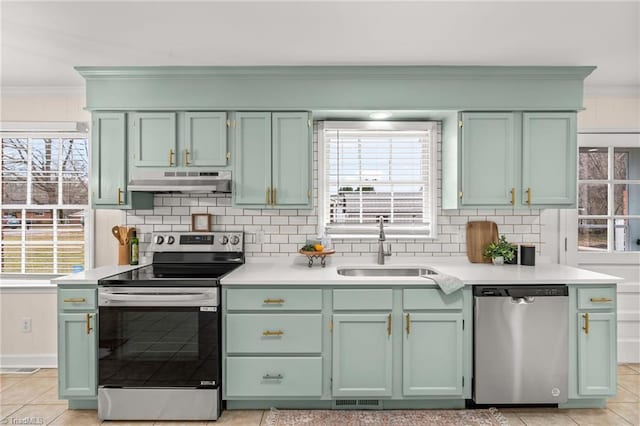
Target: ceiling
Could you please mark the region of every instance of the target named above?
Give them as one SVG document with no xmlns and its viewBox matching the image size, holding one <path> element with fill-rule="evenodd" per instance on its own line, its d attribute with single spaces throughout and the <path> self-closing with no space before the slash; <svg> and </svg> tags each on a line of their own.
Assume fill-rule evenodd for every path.
<svg viewBox="0 0 640 426">
<path fill-rule="evenodd" d="M 195 2 L 173 1 L 110 2 L 92 1 L 2 1 L 0 5 L 1 65 L 0 81 L 4 90 L 37 90 L 82 88 L 84 80 L 73 70 L 74 66 L 197 65 L 570 65 L 596 65 L 597 69 L 586 81 L 587 90 L 637 91 L 640 86 L 640 2 L 580 1 L 561 2 L 485 1 L 464 2 L 398 1 L 290 1 L 286 2 L 262 1 L 203 1 Z"/>
</svg>

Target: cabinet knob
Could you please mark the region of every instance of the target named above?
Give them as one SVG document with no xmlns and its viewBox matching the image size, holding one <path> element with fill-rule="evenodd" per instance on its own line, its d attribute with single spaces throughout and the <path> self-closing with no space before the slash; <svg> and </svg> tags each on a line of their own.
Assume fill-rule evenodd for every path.
<svg viewBox="0 0 640 426">
<path fill-rule="evenodd" d="M 262 333 L 263 336 L 281 336 L 285 333 L 281 330 L 271 331 L 272 330 L 267 330 Z"/>
<path fill-rule="evenodd" d="M 267 187 L 266 190 L 266 204 L 269 205 L 271 204 L 271 192 L 270 187 Z"/>
<path fill-rule="evenodd" d="M 527 196 L 527 205 L 531 206 L 531 188 L 527 188 L 526 192 Z"/>
<path fill-rule="evenodd" d="M 281 374 L 273 375 L 269 374 L 265 374 L 262 378 L 265 380 L 281 380 L 283 379 L 283 375 Z"/>
<path fill-rule="evenodd" d="M 173 166 L 174 164 L 174 153 L 173 149 L 170 149 L 169 152 L 169 166 Z"/>
<path fill-rule="evenodd" d="M 83 303 L 87 300 L 84 298 L 66 298 L 62 300 L 66 303 Z"/>
<path fill-rule="evenodd" d="M 410 313 L 407 313 L 406 316 L 406 332 L 408 336 L 410 333 Z"/>
<path fill-rule="evenodd" d="M 515 192 L 515 188 L 512 188 L 510 192 L 511 196 L 511 205 L 515 205 L 515 199 L 516 195 Z"/>
<path fill-rule="evenodd" d="M 593 303 L 607 303 L 612 301 L 612 299 L 610 298 L 604 297 L 600 297 L 598 298 L 590 298 L 590 301 Z"/>
<path fill-rule="evenodd" d="M 391 330 L 392 314 L 390 313 L 389 312 L 387 324 L 387 328 L 388 336 L 391 336 Z"/>
<path fill-rule="evenodd" d="M 185 149 L 184 152 L 184 162 L 185 166 L 189 166 L 190 165 L 189 156 L 190 154 L 188 149 Z"/>
<path fill-rule="evenodd" d="M 275 186 L 272 190 L 272 199 L 273 205 L 276 205 L 277 203 L 277 192 Z"/>
<path fill-rule="evenodd" d="M 282 304 L 286 301 L 285 300 L 280 298 L 278 299 L 266 299 L 262 302 L 265 304 Z"/>
<path fill-rule="evenodd" d="M 121 205 L 122 203 L 122 192 L 123 192 L 119 186 L 117 189 L 117 205 Z"/>
</svg>

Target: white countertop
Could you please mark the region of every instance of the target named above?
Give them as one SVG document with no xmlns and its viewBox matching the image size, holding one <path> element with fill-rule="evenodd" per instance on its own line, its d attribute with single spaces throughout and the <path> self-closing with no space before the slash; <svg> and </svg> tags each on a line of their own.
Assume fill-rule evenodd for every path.
<svg viewBox="0 0 640 426">
<path fill-rule="evenodd" d="M 111 276 L 144 266 L 146 264 L 142 264 L 138 265 L 111 265 L 87 270 L 69 275 L 56 278 L 51 280 L 51 283 L 56 285 L 63 284 L 97 284 L 99 280 Z"/>
<path fill-rule="evenodd" d="M 467 285 L 490 284 L 514 285 L 521 284 L 612 284 L 623 282 L 622 278 L 562 265 L 547 263 L 541 263 L 535 266 L 478 264 L 470 263 L 466 257 L 386 257 L 384 266 L 376 265 L 374 255 L 366 257 L 328 257 L 325 269 L 316 261 L 313 267 L 309 268 L 305 257 L 286 257 L 248 258 L 247 263 L 232 272 L 221 280 L 222 285 L 230 286 L 237 285 L 337 285 L 388 285 L 392 284 L 413 285 L 435 284 L 429 279 L 418 277 L 348 277 L 337 274 L 337 267 L 427 267 L 441 273 L 457 277 Z"/>
</svg>

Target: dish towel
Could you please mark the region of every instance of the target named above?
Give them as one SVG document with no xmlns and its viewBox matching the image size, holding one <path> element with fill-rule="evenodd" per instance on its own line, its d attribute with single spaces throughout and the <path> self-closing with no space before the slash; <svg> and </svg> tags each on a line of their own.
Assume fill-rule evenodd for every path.
<svg viewBox="0 0 640 426">
<path fill-rule="evenodd" d="M 427 278 L 433 280 L 440 288 L 446 295 L 448 295 L 464 287 L 464 284 L 461 280 L 454 276 L 439 273 L 432 275 L 422 275 L 423 278 Z"/>
</svg>

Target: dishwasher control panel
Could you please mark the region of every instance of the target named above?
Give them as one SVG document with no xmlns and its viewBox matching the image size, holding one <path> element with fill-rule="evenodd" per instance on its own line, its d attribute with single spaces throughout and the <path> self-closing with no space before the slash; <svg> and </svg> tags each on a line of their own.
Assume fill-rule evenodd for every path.
<svg viewBox="0 0 640 426">
<path fill-rule="evenodd" d="M 503 286 L 474 286 L 474 297 L 511 297 L 515 298 L 530 297 L 568 296 L 568 287 L 565 285 L 552 284 L 554 285 L 533 285 Z"/>
</svg>

